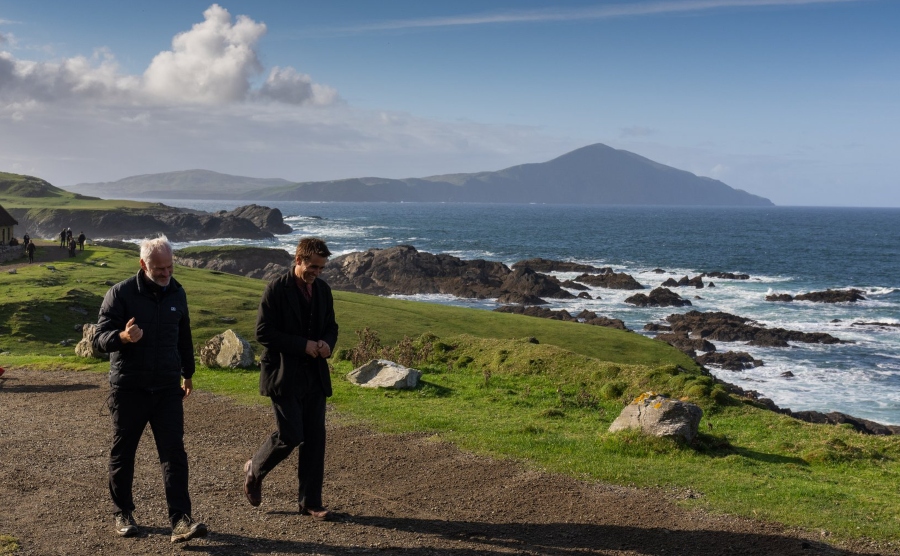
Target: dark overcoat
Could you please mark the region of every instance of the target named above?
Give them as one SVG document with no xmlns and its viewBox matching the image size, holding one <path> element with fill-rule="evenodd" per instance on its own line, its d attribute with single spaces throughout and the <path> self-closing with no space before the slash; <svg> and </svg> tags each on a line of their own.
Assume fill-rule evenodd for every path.
<svg viewBox="0 0 900 556">
<path fill-rule="evenodd" d="M 290 271 L 272 280 L 265 289 L 258 310 L 256 333 L 257 340 L 264 348 L 260 361 L 260 393 L 265 396 L 279 396 L 291 393 L 300 393 L 311 382 L 299 373 L 312 373 L 314 378 L 318 380 L 326 397 L 333 395 L 327 360 L 320 357 L 312 358 L 305 353 L 307 340 L 324 340 L 333 351 L 337 342 L 338 326 L 335 319 L 333 298 L 331 288 L 322 280 L 317 278 L 313 286 L 311 311 L 307 315 L 301 307 L 293 266 Z"/>
</svg>

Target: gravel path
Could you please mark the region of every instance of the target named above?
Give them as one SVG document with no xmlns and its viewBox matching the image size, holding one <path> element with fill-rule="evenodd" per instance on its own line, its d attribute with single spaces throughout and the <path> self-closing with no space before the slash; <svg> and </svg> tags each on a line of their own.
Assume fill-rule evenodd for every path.
<svg viewBox="0 0 900 556">
<path fill-rule="evenodd" d="M 0 533 L 16 537 L 26 555 L 162 554 L 185 551 L 227 555 L 325 554 L 370 554 L 477 556 L 508 554 L 549 555 L 797 555 L 876 554 L 874 546 L 832 547 L 816 536 L 750 520 L 710 515 L 677 507 L 671 493 L 590 483 L 530 470 L 514 462 L 474 456 L 424 435 L 386 435 L 340 424 L 339 416 L 329 411 L 325 503 L 339 514 L 334 522 L 316 522 L 297 513 L 296 454 L 265 479 L 262 506 L 253 509 L 243 498 L 241 466 L 274 424 L 267 408 L 241 406 L 201 390 L 186 400 L 186 441 L 190 462 L 194 516 L 209 524 L 210 536 L 180 546 L 171 545 L 159 469 L 150 430 L 140 444 L 135 484 L 136 518 L 144 533 L 137 538 L 121 539 L 113 533 L 106 483 L 106 468 L 111 426 L 104 403 L 108 390 L 105 374 L 82 372 L 43 372 L 12 368 L 0 380 L 0 463 L 4 477 L 0 484 Z"/>
</svg>

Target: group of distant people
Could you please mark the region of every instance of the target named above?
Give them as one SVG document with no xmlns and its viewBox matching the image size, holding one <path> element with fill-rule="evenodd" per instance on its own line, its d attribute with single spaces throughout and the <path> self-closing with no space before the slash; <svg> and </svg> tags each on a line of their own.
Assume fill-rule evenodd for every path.
<svg viewBox="0 0 900 556">
<path fill-rule="evenodd" d="M 72 228 L 65 228 L 59 233 L 60 241 L 60 248 L 64 247 L 68 249 L 68 253 L 70 257 L 76 257 L 76 250 L 83 251 L 86 237 L 83 231 L 77 236 L 73 236 Z M 28 263 L 33 263 L 36 249 L 36 245 L 28 233 L 25 233 L 21 244 L 23 247 L 28 258 Z M 20 245 L 19 240 L 13 236 L 8 243 L 9 246 L 16 246 Z"/>
<path fill-rule="evenodd" d="M 60 239 L 60 248 L 68 248 L 69 254 L 70 257 L 74 257 L 76 253 L 76 247 L 83 252 L 86 237 L 83 231 L 77 237 L 74 237 L 71 228 L 63 228 L 59 235 Z"/>
</svg>

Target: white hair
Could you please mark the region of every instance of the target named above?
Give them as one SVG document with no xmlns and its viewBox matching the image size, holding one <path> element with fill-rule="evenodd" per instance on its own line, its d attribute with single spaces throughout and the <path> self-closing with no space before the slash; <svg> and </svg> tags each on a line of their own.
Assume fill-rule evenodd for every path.
<svg viewBox="0 0 900 556">
<path fill-rule="evenodd" d="M 173 251 L 172 245 L 164 234 L 160 234 L 157 238 L 149 238 L 142 241 L 140 245 L 140 259 L 147 262 L 154 253 L 162 252 L 171 255 Z"/>
</svg>

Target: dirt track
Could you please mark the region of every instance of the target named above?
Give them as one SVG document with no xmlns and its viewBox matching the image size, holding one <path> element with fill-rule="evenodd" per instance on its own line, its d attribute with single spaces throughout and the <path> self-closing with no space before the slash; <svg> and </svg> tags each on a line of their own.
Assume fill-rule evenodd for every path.
<svg viewBox="0 0 900 556">
<path fill-rule="evenodd" d="M 186 441 L 190 462 L 194 516 L 208 523 L 211 535 L 182 547 L 171 546 L 159 470 L 149 429 L 139 448 L 135 485 L 136 517 L 144 532 L 139 538 L 120 539 L 113 532 L 106 485 L 106 460 L 111 431 L 104 404 L 108 389 L 105 374 L 78 372 L 40 372 L 9 368 L 0 385 L 0 462 L 4 477 L 0 485 L 0 533 L 18 538 L 22 554 L 162 554 L 184 550 L 213 554 L 377 554 L 481 556 L 496 554 L 603 555 L 768 555 L 875 554 L 874 549 L 836 550 L 815 536 L 753 521 L 686 511 L 673 504 L 671 494 L 588 483 L 529 470 L 517 464 L 470 455 L 428 437 L 413 435 L 389 436 L 346 425 L 331 411 L 324 502 L 339 513 L 337 521 L 322 523 L 297 514 L 295 455 L 265 479 L 263 505 L 254 509 L 243 499 L 241 466 L 272 426 L 273 420 L 267 408 L 240 406 L 200 390 L 186 401 Z"/>
</svg>

